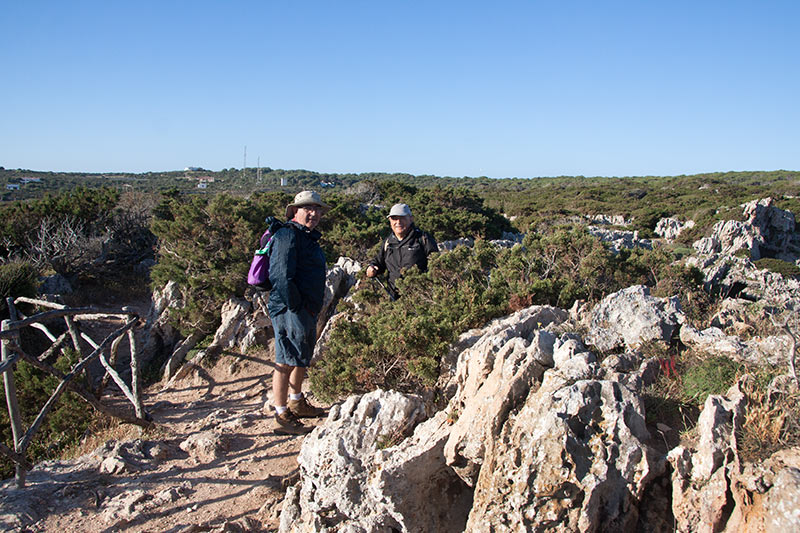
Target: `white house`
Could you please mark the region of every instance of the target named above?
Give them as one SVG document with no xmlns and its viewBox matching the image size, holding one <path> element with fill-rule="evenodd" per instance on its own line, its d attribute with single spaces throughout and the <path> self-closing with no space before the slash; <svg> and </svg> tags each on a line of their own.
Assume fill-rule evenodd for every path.
<svg viewBox="0 0 800 533">
<path fill-rule="evenodd" d="M 6 184 L 6 189 L 9 190 L 19 190 L 20 188 L 20 184 L 16 183 L 10 183 Z"/>
</svg>

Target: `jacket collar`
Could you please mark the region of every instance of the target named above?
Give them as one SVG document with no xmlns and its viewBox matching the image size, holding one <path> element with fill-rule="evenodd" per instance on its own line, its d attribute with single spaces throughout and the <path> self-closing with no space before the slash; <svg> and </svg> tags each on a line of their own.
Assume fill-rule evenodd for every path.
<svg viewBox="0 0 800 533">
<path fill-rule="evenodd" d="M 410 227 L 409 231 L 405 237 L 401 240 L 397 238 L 393 231 L 389 237 L 389 243 L 392 244 L 398 243 L 402 243 L 406 242 L 419 231 L 413 223 Z"/>
<path fill-rule="evenodd" d="M 321 237 L 321 233 L 316 229 L 310 230 L 305 226 L 293 220 L 292 220 L 287 223 L 287 225 L 291 225 L 298 230 L 302 232 L 308 237 L 315 241 L 316 241 Z"/>
</svg>

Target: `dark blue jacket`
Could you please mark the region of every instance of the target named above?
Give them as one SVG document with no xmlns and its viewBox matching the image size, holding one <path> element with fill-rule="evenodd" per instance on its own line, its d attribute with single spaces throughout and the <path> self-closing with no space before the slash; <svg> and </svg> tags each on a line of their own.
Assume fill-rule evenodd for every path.
<svg viewBox="0 0 800 533">
<path fill-rule="evenodd" d="M 268 310 L 271 317 L 288 310 L 298 312 L 304 308 L 316 316 L 322 308 L 326 276 L 326 263 L 324 254 L 317 241 L 322 235 L 316 230 L 309 230 L 297 222 L 291 221 L 275 233 L 270 256 L 270 279 L 272 286 L 269 297 Z"/>
</svg>

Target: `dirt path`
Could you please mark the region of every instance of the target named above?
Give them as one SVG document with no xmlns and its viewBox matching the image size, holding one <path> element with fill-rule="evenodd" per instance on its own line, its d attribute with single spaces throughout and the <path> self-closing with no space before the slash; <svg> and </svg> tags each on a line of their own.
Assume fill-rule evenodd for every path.
<svg viewBox="0 0 800 533">
<path fill-rule="evenodd" d="M 119 473 L 101 473 L 97 456 L 85 456 L 75 461 L 46 464 L 29 473 L 27 488 L 20 492 L 5 483 L 2 489 L 4 513 L 19 499 L 20 509 L 28 509 L 36 521 L 26 529 L 15 528 L 11 531 L 109 533 L 113 531 L 146 532 L 232 531 L 276 531 L 278 526 L 281 503 L 287 485 L 292 483 L 298 474 L 297 457 L 303 437 L 276 436 L 271 431 L 271 416 L 262 411 L 270 389 L 272 368 L 269 350 L 246 354 L 227 353 L 212 369 L 197 368 L 181 381 L 166 389 L 160 383 L 147 391 L 145 406 L 154 418 L 154 428 L 137 437 L 135 429 L 125 438 L 142 440 L 127 451 L 127 466 Z M 214 452 L 181 449 L 181 445 L 190 437 L 220 435 Z M 111 453 L 113 442 L 106 446 L 106 457 Z M 307 422 L 321 424 L 323 418 Z"/>
</svg>

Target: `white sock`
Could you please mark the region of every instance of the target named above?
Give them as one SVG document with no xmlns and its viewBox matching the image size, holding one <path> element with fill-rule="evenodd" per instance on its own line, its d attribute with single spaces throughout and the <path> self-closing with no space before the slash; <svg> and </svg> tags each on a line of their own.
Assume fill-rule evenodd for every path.
<svg viewBox="0 0 800 533">
<path fill-rule="evenodd" d="M 286 412 L 288 408 L 284 405 L 285 406 L 275 406 L 276 413 L 279 415 L 280 415 Z"/>
<path fill-rule="evenodd" d="M 303 393 L 301 392 L 302 393 L 293 394 L 289 394 L 289 399 L 295 401 L 297 401 L 303 398 Z"/>
</svg>

